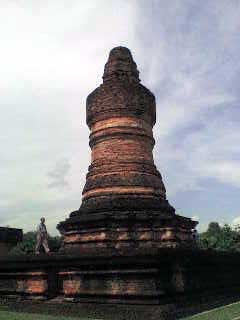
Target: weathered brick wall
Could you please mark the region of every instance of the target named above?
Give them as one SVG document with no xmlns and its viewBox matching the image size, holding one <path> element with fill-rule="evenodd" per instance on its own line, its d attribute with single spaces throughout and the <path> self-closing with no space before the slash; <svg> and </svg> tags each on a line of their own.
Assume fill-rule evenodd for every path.
<svg viewBox="0 0 240 320">
<path fill-rule="evenodd" d="M 157 251 L 145 250 L 146 255 L 139 255 L 136 247 L 134 255 L 130 255 L 130 251 L 126 248 L 122 256 L 116 256 L 112 258 L 100 256 L 96 259 L 85 256 L 69 256 L 59 255 L 36 257 L 32 256 L 0 259 L 0 296 L 15 295 L 21 297 L 46 298 L 64 295 L 65 299 L 69 301 L 96 302 L 135 304 L 174 304 L 184 300 L 189 302 L 194 299 L 223 294 L 240 293 L 239 287 L 240 281 L 238 276 L 240 264 L 240 254 L 221 253 L 212 251 L 169 249 L 161 249 Z"/>
</svg>

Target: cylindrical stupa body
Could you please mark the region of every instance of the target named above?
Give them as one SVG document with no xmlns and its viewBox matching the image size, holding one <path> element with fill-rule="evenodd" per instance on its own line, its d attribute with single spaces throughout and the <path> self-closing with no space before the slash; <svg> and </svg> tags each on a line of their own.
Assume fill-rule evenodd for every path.
<svg viewBox="0 0 240 320">
<path fill-rule="evenodd" d="M 59 224 L 58 228 L 64 236 L 64 246 L 61 250 L 68 251 L 77 250 L 82 252 L 99 249 L 109 252 L 131 247 L 149 248 L 167 245 L 175 246 L 180 242 L 189 242 L 191 238 L 191 230 L 196 225 L 189 219 L 180 217 L 175 215 L 175 211 L 166 199 L 166 193 L 161 175 L 154 165 L 153 154 L 154 140 L 152 130 L 156 120 L 156 105 L 154 95 L 140 83 L 138 70 L 130 51 L 124 47 L 117 47 L 112 49 L 105 67 L 102 84 L 87 97 L 87 121 L 90 131 L 91 163 L 82 195 L 82 203 L 80 209 L 72 213 L 69 219 Z"/>
<path fill-rule="evenodd" d="M 90 146 L 92 150 L 91 164 L 83 192 L 82 209 L 96 210 L 100 207 L 112 207 L 112 202 L 121 209 L 127 200 L 129 210 L 139 209 L 140 203 L 143 209 L 158 208 L 159 200 L 165 200 L 165 190 L 160 173 L 155 168 L 152 151 L 154 144 L 152 130 L 156 117 L 156 108 L 154 95 L 140 83 L 138 76 L 138 70 L 130 52 L 127 48 L 119 47 L 112 50 L 105 68 L 102 85 L 91 93 L 87 99 L 87 123 L 90 129 Z"/>
</svg>

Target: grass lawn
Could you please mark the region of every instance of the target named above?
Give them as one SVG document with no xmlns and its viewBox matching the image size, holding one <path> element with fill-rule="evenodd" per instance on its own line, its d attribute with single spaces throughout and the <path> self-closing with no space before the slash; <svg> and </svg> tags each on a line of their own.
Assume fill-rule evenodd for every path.
<svg viewBox="0 0 240 320">
<path fill-rule="evenodd" d="M 42 315 L 38 314 L 24 313 L 7 311 L 7 308 L 1 307 L 0 308 L 0 320 L 98 320 L 96 319 L 85 318 L 71 317 L 60 316 Z"/>
<path fill-rule="evenodd" d="M 207 311 L 204 312 L 193 316 L 182 319 L 180 320 L 240 320 L 240 302 L 237 302 L 235 303 Z"/>
</svg>

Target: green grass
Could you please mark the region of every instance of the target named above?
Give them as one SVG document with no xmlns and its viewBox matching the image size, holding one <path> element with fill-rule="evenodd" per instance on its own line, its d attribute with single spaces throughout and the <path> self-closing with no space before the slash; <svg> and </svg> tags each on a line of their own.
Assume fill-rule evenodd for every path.
<svg viewBox="0 0 240 320">
<path fill-rule="evenodd" d="M 180 320 L 240 320 L 240 302 L 237 302 L 232 304 L 221 307 L 208 311 L 189 317 Z"/>
<path fill-rule="evenodd" d="M 57 316 L 43 315 L 30 313 L 26 313 L 14 312 L 3 310 L 6 309 L 1 307 L 0 310 L 0 320 L 97 320 L 95 319 L 83 318 L 73 317 Z"/>
</svg>

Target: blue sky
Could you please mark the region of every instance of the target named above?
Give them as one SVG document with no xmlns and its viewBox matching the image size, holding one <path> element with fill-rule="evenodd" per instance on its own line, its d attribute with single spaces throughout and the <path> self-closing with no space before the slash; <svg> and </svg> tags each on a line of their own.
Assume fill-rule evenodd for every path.
<svg viewBox="0 0 240 320">
<path fill-rule="evenodd" d="M 55 224 L 67 217 L 69 213 L 80 206 L 82 189 L 90 159 L 90 151 L 88 145 L 88 129 L 85 122 L 85 101 L 88 94 L 101 83 L 103 71 L 110 49 L 119 45 L 127 46 L 131 50 L 138 67 L 142 81 L 157 97 L 157 123 L 154 129 L 156 144 L 154 151 L 155 162 L 162 174 L 167 191 L 168 198 L 180 214 L 199 219 L 199 229 L 204 230 L 210 220 L 222 223 L 240 223 L 239 193 L 240 189 L 240 132 L 239 128 L 240 74 L 240 2 L 232 0 L 200 1 L 180 0 L 176 1 L 130 0 L 66 1 L 62 0 L 25 2 L 21 1 L 0 1 L 1 38 L 0 65 L 1 74 L 0 85 L 1 136 L 0 171 L 1 182 L 0 195 L 0 226 L 23 227 L 25 231 L 34 229 L 41 216 L 46 216 L 49 232 L 56 234 Z"/>
</svg>

